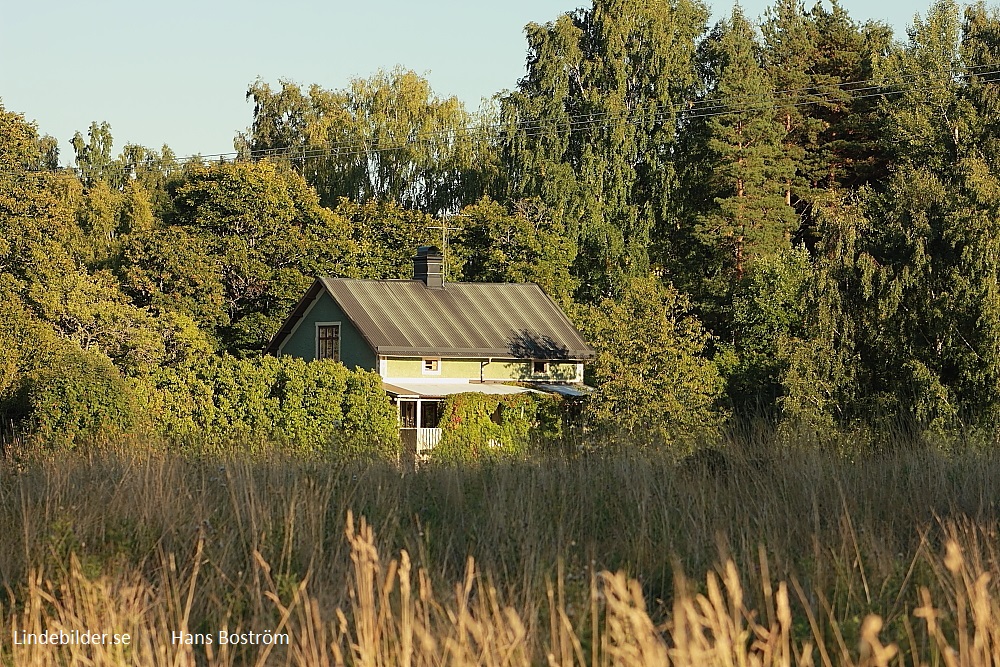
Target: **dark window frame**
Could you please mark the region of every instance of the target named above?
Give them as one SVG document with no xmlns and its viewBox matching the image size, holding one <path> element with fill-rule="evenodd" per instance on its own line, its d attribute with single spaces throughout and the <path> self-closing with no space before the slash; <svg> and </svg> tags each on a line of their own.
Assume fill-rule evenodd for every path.
<svg viewBox="0 0 1000 667">
<path fill-rule="evenodd" d="M 328 359 L 337 362 L 341 361 L 342 326 L 340 322 L 316 322 L 316 354 L 315 356 L 317 360 L 324 360 Z"/>
</svg>

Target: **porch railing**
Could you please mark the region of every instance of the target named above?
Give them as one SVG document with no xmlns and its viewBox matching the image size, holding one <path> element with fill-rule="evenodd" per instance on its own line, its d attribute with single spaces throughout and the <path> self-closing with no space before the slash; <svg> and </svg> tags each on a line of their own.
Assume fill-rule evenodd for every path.
<svg viewBox="0 0 1000 667">
<path fill-rule="evenodd" d="M 442 432 L 440 428 L 418 428 L 417 431 L 417 454 L 430 450 L 438 445 L 441 439 Z"/>
<path fill-rule="evenodd" d="M 400 428 L 400 436 L 405 448 L 419 455 L 425 454 L 438 445 L 441 439 L 441 428 Z"/>
</svg>

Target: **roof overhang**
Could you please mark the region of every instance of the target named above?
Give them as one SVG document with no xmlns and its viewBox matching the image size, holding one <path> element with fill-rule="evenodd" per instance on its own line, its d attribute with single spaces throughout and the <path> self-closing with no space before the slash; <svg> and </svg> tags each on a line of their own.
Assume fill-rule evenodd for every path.
<svg viewBox="0 0 1000 667">
<path fill-rule="evenodd" d="M 277 355 L 286 338 L 290 335 L 315 300 L 326 290 L 321 281 L 316 279 L 295 306 L 278 331 L 272 338 L 265 349 L 265 354 Z"/>
<path fill-rule="evenodd" d="M 536 390 L 524 387 L 500 384 L 492 384 L 461 381 L 395 381 L 391 383 L 383 382 L 383 387 L 389 395 L 395 398 L 442 398 L 452 395 L 466 393 L 475 393 L 491 395 L 509 395 L 529 393 L 543 393 Z"/>
<path fill-rule="evenodd" d="M 516 354 L 511 349 L 491 348 L 449 348 L 429 347 L 425 348 L 407 347 L 377 346 L 375 350 L 378 356 L 417 357 L 478 358 L 506 359 L 515 360 L 534 359 L 570 362 L 581 362 L 592 359 L 596 356 L 594 350 L 576 350 L 542 349 L 531 350 L 529 355 Z"/>
<path fill-rule="evenodd" d="M 558 394 L 568 398 L 580 398 L 589 397 L 596 389 L 582 384 L 538 384 L 538 388 L 545 392 Z"/>
</svg>

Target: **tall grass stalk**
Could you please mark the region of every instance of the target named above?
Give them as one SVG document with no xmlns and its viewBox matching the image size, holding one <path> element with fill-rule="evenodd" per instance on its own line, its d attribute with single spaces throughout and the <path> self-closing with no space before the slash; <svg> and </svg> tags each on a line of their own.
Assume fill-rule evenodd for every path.
<svg viewBox="0 0 1000 667">
<path fill-rule="evenodd" d="M 667 457 L 622 455 L 462 469 L 428 467 L 409 475 L 389 467 L 362 467 L 270 454 L 190 458 L 130 444 L 120 447 L 0 465 L 0 664 L 509 664 L 611 665 L 672 664 L 883 664 L 891 653 L 896 664 L 990 664 L 996 650 L 994 584 L 1000 574 L 994 492 L 1000 460 L 975 454 L 948 456 L 924 449 L 847 463 L 840 457 L 791 448 L 763 459 L 729 456 L 723 465 L 678 465 Z M 129 633 L 137 639 L 129 648 L 75 649 L 13 645 L 14 628 L 31 632 L 57 628 Z M 212 633 L 222 630 L 288 632 L 290 646 L 187 646 L 169 641 L 173 632 Z"/>
</svg>

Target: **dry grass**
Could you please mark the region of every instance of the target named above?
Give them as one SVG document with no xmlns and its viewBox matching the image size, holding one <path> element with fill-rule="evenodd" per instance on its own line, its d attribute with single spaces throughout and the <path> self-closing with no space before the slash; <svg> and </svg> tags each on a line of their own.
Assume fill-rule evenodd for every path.
<svg viewBox="0 0 1000 667">
<path fill-rule="evenodd" d="M 250 460 L 192 460 L 161 452 L 77 454 L 0 469 L 0 657 L 0 664 L 285 665 L 767 665 L 1000 664 L 995 586 L 1000 570 L 992 482 L 1000 472 L 1000 461 L 973 455 L 948 458 L 926 451 L 855 463 L 791 450 L 765 466 L 735 462 L 722 471 L 686 470 L 658 457 L 620 457 L 476 469 L 427 469 L 415 475 L 268 456 Z M 129 647 L 55 647 L 13 645 L 11 630 L 31 632 L 84 630 L 131 634 Z M 213 633 L 223 630 L 287 633 L 289 646 L 188 646 L 170 642 L 172 632 Z"/>
</svg>

